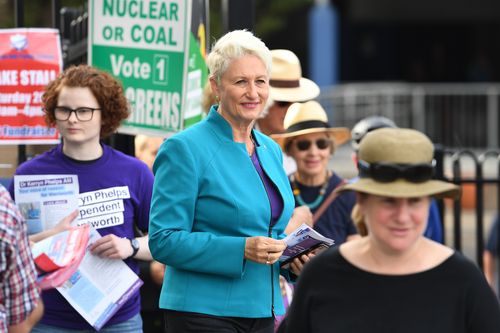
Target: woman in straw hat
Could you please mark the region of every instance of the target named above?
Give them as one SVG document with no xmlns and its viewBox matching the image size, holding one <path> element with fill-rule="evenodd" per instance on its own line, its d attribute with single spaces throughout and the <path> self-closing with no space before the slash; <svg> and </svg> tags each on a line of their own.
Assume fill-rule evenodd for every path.
<svg viewBox="0 0 500 333">
<path fill-rule="evenodd" d="M 303 102 L 311 100 L 319 96 L 320 92 L 319 86 L 311 80 L 302 76 L 302 71 L 299 59 L 292 51 L 284 49 L 271 50 L 272 60 L 272 68 L 270 76 L 270 95 L 262 113 L 256 123 L 256 128 L 263 133 L 267 135 L 276 134 L 280 134 L 284 132 L 284 118 L 290 105 L 295 102 Z M 283 157 L 283 165 L 287 174 L 292 173 L 296 171 L 296 163 L 292 158 L 285 154 Z"/>
<path fill-rule="evenodd" d="M 297 56 L 292 51 L 284 49 L 271 50 L 272 60 L 272 68 L 270 76 L 270 95 L 267 103 L 262 113 L 256 123 L 260 131 L 267 135 L 274 134 L 283 133 L 284 118 L 290 105 L 295 102 L 303 102 L 311 100 L 319 96 L 320 92 L 319 86 L 311 80 L 302 76 L 302 71 L 300 62 Z"/>
<path fill-rule="evenodd" d="M 354 125 L 351 131 L 351 142 L 353 150 L 352 159 L 357 166 L 357 155 L 360 143 L 366 134 L 374 130 L 382 128 L 394 128 L 398 127 L 393 120 L 382 116 L 375 115 L 373 116 L 369 116 L 362 119 Z M 443 229 L 437 201 L 432 198 L 429 210 L 427 225 L 424 235 L 427 237 L 440 243 L 444 243 L 443 234 Z M 364 224 L 362 216 L 360 216 L 358 207 L 356 204 L 352 211 L 351 216 L 361 236 L 366 235 L 366 227 Z"/>
<path fill-rule="evenodd" d="M 474 264 L 457 252 L 423 236 L 431 196 L 456 198 L 459 194 L 459 188 L 452 184 L 432 179 L 434 166 L 433 159 L 433 144 L 423 133 L 409 129 L 384 128 L 368 133 L 361 143 L 359 153 L 360 180 L 345 186 L 340 191 L 354 190 L 357 194 L 357 200 L 369 231 L 368 236 L 341 245 L 326 251 L 306 265 L 300 277 L 284 330 L 288 332 L 401 332 L 452 333 L 467 332 L 500 333 L 500 311 L 498 302 L 482 274 Z"/>
<path fill-rule="evenodd" d="M 154 164 L 155 179 L 151 209 L 150 232 L 150 247 L 155 259 L 167 265 L 159 306 L 165 310 L 167 332 L 274 332 L 274 316 L 284 313 L 279 284 L 280 265 L 278 261 L 285 247 L 283 232 L 292 215 L 294 201 L 287 177 L 282 167 L 282 154 L 278 144 L 253 128 L 254 122 L 261 113 L 269 94 L 270 52 L 263 42 L 248 31 L 237 30 L 228 33 L 218 40 L 207 58 L 211 87 L 219 103 L 213 106 L 203 121 L 171 137 L 162 145 Z"/>
<path fill-rule="evenodd" d="M 307 206 L 314 214 L 313 221 L 315 230 L 327 237 L 332 238 L 337 245 L 358 236 L 355 227 L 350 217 L 351 210 L 355 203 L 355 197 L 353 193 L 346 193 L 336 198 L 332 191 L 344 181 L 332 171 L 328 170 L 328 163 L 335 151 L 336 146 L 341 145 L 348 141 L 351 135 L 347 128 L 335 128 L 329 127 L 326 113 L 319 103 L 315 101 L 311 101 L 304 103 L 294 103 L 290 107 L 284 121 L 285 133 L 271 135 L 281 146 L 284 151 L 294 159 L 297 165 L 297 171 L 289 176 L 297 207 Z M 289 232 L 299 226 L 291 223 L 285 232 Z"/>
</svg>

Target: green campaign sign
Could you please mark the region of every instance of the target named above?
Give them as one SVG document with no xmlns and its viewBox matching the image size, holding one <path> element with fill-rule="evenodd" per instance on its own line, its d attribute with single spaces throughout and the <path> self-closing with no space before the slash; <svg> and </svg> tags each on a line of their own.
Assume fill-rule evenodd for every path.
<svg viewBox="0 0 500 333">
<path fill-rule="evenodd" d="M 89 25 L 89 64 L 106 70 L 122 81 L 126 94 L 131 106 L 131 117 L 119 128 L 120 133 L 161 135 L 176 132 L 200 119 L 202 114 L 200 101 L 202 88 L 208 77 L 201 47 L 206 37 L 193 36 L 191 24 L 192 15 L 200 16 L 198 5 L 206 6 L 205 1 L 172 0 L 94 0 L 89 3 L 90 20 Z M 196 21 L 196 27 L 206 18 L 203 12 L 203 20 Z"/>
</svg>

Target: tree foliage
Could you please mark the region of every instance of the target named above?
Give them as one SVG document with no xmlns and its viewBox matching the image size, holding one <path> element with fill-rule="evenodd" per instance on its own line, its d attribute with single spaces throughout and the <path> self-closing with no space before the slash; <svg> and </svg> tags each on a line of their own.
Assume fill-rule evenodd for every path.
<svg viewBox="0 0 500 333">
<path fill-rule="evenodd" d="M 297 24 L 289 19 L 299 13 L 306 15 L 307 11 L 313 3 L 313 0 L 255 0 L 255 22 L 254 31 L 260 38 L 265 39 L 269 36 L 276 34 L 281 34 L 284 38 L 288 38 L 287 29 L 292 25 Z M 210 35 L 211 39 L 216 39 L 224 34 L 222 4 L 222 0 L 209 0 L 210 6 Z M 227 0 L 230 1 L 242 1 L 240 0 Z"/>
<path fill-rule="evenodd" d="M 52 27 L 52 0 L 23 0 L 24 8 L 24 26 L 29 27 Z M 0 28 L 12 28 L 16 27 L 15 16 L 15 0 L 0 0 Z M 87 7 L 87 1 L 83 0 L 60 0 L 61 7 Z"/>
</svg>

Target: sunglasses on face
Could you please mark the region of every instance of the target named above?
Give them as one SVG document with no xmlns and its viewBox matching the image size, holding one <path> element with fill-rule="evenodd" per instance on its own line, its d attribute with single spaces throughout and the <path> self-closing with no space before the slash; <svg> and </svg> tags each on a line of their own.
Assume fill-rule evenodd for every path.
<svg viewBox="0 0 500 333">
<path fill-rule="evenodd" d="M 381 182 L 391 182 L 401 178 L 414 183 L 421 183 L 430 180 L 434 174 L 435 160 L 428 164 L 402 164 L 380 163 L 369 163 L 360 159 L 358 162 L 359 176 L 362 178 L 369 178 Z"/>
<path fill-rule="evenodd" d="M 331 139 L 321 138 L 314 141 L 308 140 L 300 140 L 296 141 L 296 146 L 299 151 L 305 151 L 309 150 L 313 142 L 314 144 L 315 142 L 316 147 L 321 150 L 327 149 L 331 147 Z"/>
<path fill-rule="evenodd" d="M 283 108 L 287 107 L 287 108 L 292 104 L 291 102 L 279 101 L 275 101 L 276 105 L 281 108 Z"/>
</svg>

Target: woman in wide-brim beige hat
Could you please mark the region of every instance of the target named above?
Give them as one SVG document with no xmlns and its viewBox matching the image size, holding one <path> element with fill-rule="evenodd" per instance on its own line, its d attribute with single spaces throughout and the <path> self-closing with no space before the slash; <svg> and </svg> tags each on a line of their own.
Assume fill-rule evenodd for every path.
<svg viewBox="0 0 500 333">
<path fill-rule="evenodd" d="M 427 196 L 444 197 L 457 195 L 457 188 L 453 184 L 431 179 L 434 169 L 433 162 L 433 146 L 429 139 L 424 135 L 415 131 L 405 130 L 401 132 L 382 132 L 383 136 L 372 138 L 365 146 L 362 157 L 357 157 L 360 176 L 357 181 L 344 187 L 342 191 L 352 190 L 367 194 L 394 197 L 416 197 Z M 367 226 L 357 204 L 353 210 L 351 215 L 361 235 L 367 235 Z M 412 138 L 414 147 L 409 149 L 399 144 L 400 140 L 406 140 Z M 398 177 L 401 171 L 397 168 L 403 168 L 405 177 Z M 356 144 L 356 150 L 359 150 L 360 139 Z M 413 181 L 407 180 L 412 177 Z M 405 165 L 410 167 L 404 169 Z M 388 163 L 383 161 L 393 161 Z"/>
<path fill-rule="evenodd" d="M 434 150 L 432 142 L 423 134 L 415 130 L 407 129 L 383 128 L 374 131 L 375 137 L 368 133 L 365 138 L 371 137 L 369 141 L 362 141 L 358 157 L 359 180 L 346 186 L 342 190 L 352 190 L 363 193 L 384 196 L 404 198 L 427 196 L 446 197 L 455 197 L 460 193 L 456 185 L 450 183 L 432 179 L 434 168 L 433 154 Z"/>
<path fill-rule="evenodd" d="M 361 142 L 359 153 L 360 167 L 360 180 L 345 186 L 338 193 L 350 190 L 356 191 L 357 202 L 369 230 L 368 235 L 327 250 L 309 262 L 302 273 L 287 315 L 285 332 L 334 331 L 357 333 L 408 332 L 410 327 L 412 332 L 440 333 L 444 332 L 483 333 L 500 333 L 500 310 L 499 303 L 480 270 L 468 259 L 454 250 L 423 236 L 427 220 L 431 195 L 457 198 L 460 192 L 458 187 L 449 183 L 432 179 L 433 162 L 433 144 L 423 133 L 409 129 L 385 128 L 368 133 Z M 363 320 L 360 320 L 360 303 L 355 299 L 362 299 Z"/>
<path fill-rule="evenodd" d="M 348 128 L 342 127 L 330 127 L 328 121 L 327 114 L 321 105 L 315 101 L 311 101 L 304 103 L 295 103 L 290 106 L 284 120 L 285 133 L 273 134 L 270 136 L 286 151 L 286 144 L 291 141 L 291 139 L 301 135 L 312 133 L 326 133 L 334 142 L 334 146 L 339 146 L 347 142 L 350 138 L 350 132 Z"/>
<path fill-rule="evenodd" d="M 340 244 L 347 240 L 358 237 L 356 229 L 350 217 L 350 211 L 355 202 L 355 196 L 351 193 L 343 194 L 326 206 L 324 211 L 321 207 L 336 187 L 345 181 L 334 172 L 328 169 L 329 160 L 333 156 L 336 146 L 346 143 L 350 138 L 350 131 L 346 128 L 329 126 L 327 114 L 318 102 L 314 101 L 303 103 L 295 103 L 291 105 L 285 117 L 285 133 L 272 135 L 286 153 L 294 159 L 297 165 L 297 171 L 289 176 L 295 199 L 296 206 L 307 206 L 316 217 L 313 228 L 325 236 L 334 239 L 336 244 Z M 292 229 L 297 226 L 288 226 Z"/>
</svg>

